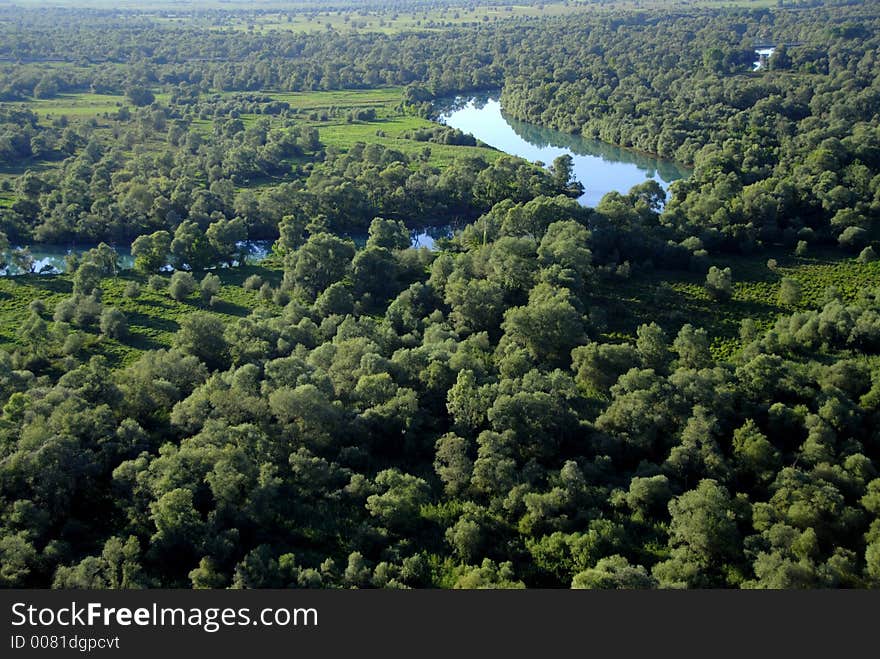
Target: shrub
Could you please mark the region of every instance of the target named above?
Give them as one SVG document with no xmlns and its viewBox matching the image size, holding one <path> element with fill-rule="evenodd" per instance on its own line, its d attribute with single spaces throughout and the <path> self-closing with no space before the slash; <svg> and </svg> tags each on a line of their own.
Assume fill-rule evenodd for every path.
<svg viewBox="0 0 880 659">
<path fill-rule="evenodd" d="M 220 290 L 221 282 L 219 276 L 208 272 L 201 281 L 199 286 L 200 292 L 203 302 L 212 303 L 212 299 L 216 297 Z"/>
<path fill-rule="evenodd" d="M 871 262 L 876 261 L 878 257 L 872 246 L 868 246 L 862 250 L 856 260 L 860 263 L 867 263 Z"/>
<path fill-rule="evenodd" d="M 190 273 L 181 271 L 176 271 L 171 278 L 168 287 L 169 292 L 173 299 L 179 302 L 185 299 L 196 290 L 196 281 Z"/>
<path fill-rule="evenodd" d="M 136 281 L 132 281 L 128 282 L 124 290 L 124 296 L 133 299 L 139 298 L 141 291 L 141 287 Z"/>
<path fill-rule="evenodd" d="M 838 242 L 841 247 L 854 251 L 863 247 L 868 239 L 868 234 L 866 230 L 860 227 L 854 226 L 849 226 L 839 235 Z"/>
<path fill-rule="evenodd" d="M 802 286 L 800 282 L 792 278 L 786 277 L 781 280 L 779 295 L 779 300 L 780 304 L 791 306 L 796 305 L 801 301 L 802 295 Z"/>
<path fill-rule="evenodd" d="M 243 289 L 250 291 L 259 290 L 263 284 L 262 278 L 258 275 L 254 274 L 246 278 L 243 284 Z"/>
<path fill-rule="evenodd" d="M 153 275 L 149 277 L 148 286 L 153 290 L 158 292 L 163 290 L 167 286 L 166 281 L 162 276 L 158 275 Z"/>
<path fill-rule="evenodd" d="M 76 303 L 73 315 L 73 323 L 82 327 L 92 325 L 98 322 L 101 316 L 103 307 L 98 297 L 94 294 L 88 296 L 76 297 Z"/>
<path fill-rule="evenodd" d="M 76 299 L 69 297 L 58 302 L 55 308 L 53 316 L 54 321 L 58 323 L 70 323 L 73 319 L 74 314 L 76 307 Z"/>
<path fill-rule="evenodd" d="M 63 343 L 62 350 L 65 355 L 74 355 L 81 351 L 85 344 L 85 337 L 78 332 L 73 332 L 68 334 Z"/>
<path fill-rule="evenodd" d="M 108 307 L 103 310 L 100 319 L 100 328 L 103 335 L 119 340 L 128 335 L 128 322 L 123 312 L 113 307 Z"/>
<path fill-rule="evenodd" d="M 729 267 L 722 270 L 715 266 L 710 267 L 705 283 L 705 286 L 710 295 L 717 300 L 727 300 L 731 298 L 733 290 L 731 269 Z"/>
</svg>

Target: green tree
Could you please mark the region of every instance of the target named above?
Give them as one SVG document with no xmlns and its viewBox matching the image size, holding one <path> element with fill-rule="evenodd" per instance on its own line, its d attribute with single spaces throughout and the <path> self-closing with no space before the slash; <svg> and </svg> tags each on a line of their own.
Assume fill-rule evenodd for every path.
<svg viewBox="0 0 880 659">
<path fill-rule="evenodd" d="M 377 217 L 372 220 L 369 228 L 367 244 L 368 248 L 372 246 L 392 250 L 400 250 L 409 248 L 411 243 L 409 232 L 404 223 L 398 220 L 389 220 Z"/>
<path fill-rule="evenodd" d="M 237 217 L 230 220 L 220 219 L 212 223 L 205 232 L 205 236 L 216 257 L 231 267 L 237 260 L 240 264 L 244 262 L 245 253 L 243 244 L 248 238 L 247 226 L 242 218 Z"/>
<path fill-rule="evenodd" d="M 379 473 L 376 477 L 375 482 L 378 489 L 381 493 L 370 495 L 367 499 L 366 507 L 369 513 L 391 528 L 404 532 L 415 528 L 419 524 L 421 507 L 428 502 L 429 490 L 426 482 L 422 479 L 399 471 L 395 469 L 388 469 Z"/>
<path fill-rule="evenodd" d="M 207 273 L 199 284 L 200 295 L 204 304 L 212 303 L 215 298 L 220 292 L 221 282 L 220 277 L 215 274 Z"/>
<path fill-rule="evenodd" d="M 655 586 L 656 582 L 642 565 L 632 566 L 626 558 L 619 555 L 613 555 L 599 560 L 594 567 L 580 572 L 575 575 L 570 586 L 575 589 L 647 589 Z"/>
<path fill-rule="evenodd" d="M 728 491 L 714 480 L 704 479 L 698 485 L 670 502 L 669 510 L 672 517 L 669 529 L 669 545 L 672 552 L 670 558 L 655 565 L 652 573 L 662 587 L 708 587 L 729 585 L 728 567 L 740 557 L 742 549 L 734 503 Z"/>
<path fill-rule="evenodd" d="M 205 234 L 196 222 L 189 220 L 185 220 L 176 229 L 170 245 L 170 250 L 172 265 L 177 269 L 201 270 L 213 264 L 217 256 L 215 251 Z"/>
<path fill-rule="evenodd" d="M 125 314 L 115 307 L 105 307 L 101 314 L 100 323 L 100 327 L 102 334 L 114 339 L 121 340 L 127 336 L 129 331 L 128 324 Z"/>
<path fill-rule="evenodd" d="M 317 233 L 310 236 L 303 246 L 285 258 L 285 279 L 290 281 L 295 291 L 313 300 L 330 285 L 343 279 L 348 274 L 355 251 L 352 241 L 342 239 L 328 233 Z"/>
<path fill-rule="evenodd" d="M 192 275 L 188 272 L 176 271 L 169 280 L 168 290 L 173 299 L 179 302 L 183 301 L 196 290 L 196 282 Z"/>
<path fill-rule="evenodd" d="M 164 265 L 168 264 L 172 239 L 170 234 L 166 231 L 157 231 L 152 234 L 139 236 L 132 244 L 131 248 L 135 269 L 145 274 L 157 273 Z"/>
<path fill-rule="evenodd" d="M 502 327 L 507 337 L 525 348 L 536 360 L 553 365 L 568 364 L 572 348 L 583 342 L 585 338 L 584 325 L 582 316 L 575 306 L 576 301 L 567 289 L 554 288 L 548 284 L 539 284 L 529 293 L 529 305 L 510 309 L 505 313 Z"/>
<path fill-rule="evenodd" d="M 174 338 L 174 346 L 182 352 L 196 357 L 211 370 L 223 368 L 228 364 L 228 350 L 224 335 L 224 324 L 218 317 L 206 312 L 197 311 L 184 316 L 180 323 L 180 328 Z"/>
<path fill-rule="evenodd" d="M 705 283 L 705 287 L 711 296 L 717 300 L 727 300 L 731 298 L 733 293 L 733 289 L 731 269 L 729 268 L 720 269 L 715 266 L 711 266 L 707 275 Z"/>
<path fill-rule="evenodd" d="M 445 491 L 451 496 L 457 496 L 463 493 L 469 487 L 473 469 L 473 462 L 468 454 L 468 441 L 452 433 L 447 433 L 438 439 L 435 445 L 435 452 L 434 469 L 438 476 L 444 484 Z"/>
<path fill-rule="evenodd" d="M 73 289 L 74 295 L 82 295 L 84 296 L 91 295 L 95 290 L 100 288 L 101 279 L 102 273 L 100 267 L 88 260 L 80 265 L 74 274 L 73 281 Z"/>
<path fill-rule="evenodd" d="M 780 283 L 779 298 L 780 303 L 787 306 L 794 306 L 800 303 L 802 295 L 802 287 L 799 281 L 785 276 Z"/>
</svg>

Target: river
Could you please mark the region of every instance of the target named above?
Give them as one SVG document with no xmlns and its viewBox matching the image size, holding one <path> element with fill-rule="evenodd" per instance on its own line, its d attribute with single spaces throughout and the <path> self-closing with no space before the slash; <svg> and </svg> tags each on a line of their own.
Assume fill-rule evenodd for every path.
<svg viewBox="0 0 880 659">
<path fill-rule="evenodd" d="M 95 244 L 62 245 L 39 243 L 34 243 L 27 246 L 33 261 L 32 272 L 40 274 L 58 274 L 66 271 L 66 257 L 72 253 L 81 254 L 95 247 Z M 443 237 L 450 237 L 453 231 L 447 226 L 416 229 L 411 234 L 412 246 L 418 248 L 423 246 L 433 250 L 435 239 Z M 273 240 L 255 240 L 245 242 L 249 255 L 246 262 L 253 264 L 262 261 L 270 254 Z M 134 263 L 129 244 L 112 246 L 119 256 L 119 269 L 131 269 Z M 0 270 L 0 276 L 24 274 L 24 271 L 13 263 L 8 263 L 6 267 Z M 358 247 L 363 247 L 367 240 L 367 233 L 349 235 Z"/>
<path fill-rule="evenodd" d="M 453 101 L 439 104 L 440 122 L 472 135 L 489 146 L 533 162 L 538 161 L 548 165 L 558 156 L 566 154 L 572 156 L 574 177 L 584 185 L 585 193 L 578 199 L 583 205 L 595 207 L 606 193 L 613 191 L 625 193 L 632 187 L 649 179 L 654 179 L 666 190 L 671 182 L 689 176 L 689 170 L 673 162 L 599 141 L 515 120 L 505 115 L 496 95 L 476 97 L 459 97 Z"/>
<path fill-rule="evenodd" d="M 578 199 L 583 205 L 594 207 L 606 193 L 613 191 L 626 192 L 632 187 L 649 179 L 655 179 L 666 190 L 672 181 L 688 176 L 691 171 L 673 162 L 598 141 L 522 122 L 505 116 L 496 95 L 478 97 L 459 97 L 441 104 L 440 122 L 471 134 L 483 143 L 510 154 L 549 165 L 559 155 L 568 154 L 573 158 L 573 174 L 584 186 L 586 192 Z M 34 260 L 34 272 L 56 273 L 65 271 L 65 256 L 72 252 L 82 253 L 94 245 L 70 246 L 33 244 L 28 247 Z M 412 231 L 412 246 L 433 249 L 435 238 L 452 235 L 450 227 L 442 226 Z M 250 241 L 250 263 L 259 262 L 267 256 L 271 248 L 271 241 Z M 121 268 L 130 268 L 133 264 L 129 245 L 114 246 L 120 256 Z M 22 274 L 19 269 L 11 263 L 0 275 Z M 351 236 L 360 247 L 367 240 L 364 234 Z"/>
</svg>

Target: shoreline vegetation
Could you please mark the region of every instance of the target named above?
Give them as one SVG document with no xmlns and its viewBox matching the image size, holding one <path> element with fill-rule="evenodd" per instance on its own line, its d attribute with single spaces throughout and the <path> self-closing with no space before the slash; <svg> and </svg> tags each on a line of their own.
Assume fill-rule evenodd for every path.
<svg viewBox="0 0 880 659">
<path fill-rule="evenodd" d="M 880 583 L 880 106 L 880 2 L 821 2 L 499 2 L 406 0 L 275 3 L 204 3 L 109 7 L 98 0 L 52 6 L 36 1 L 0 8 L 0 249 L 4 266 L 33 269 L 33 256 L 11 246 L 44 243 L 94 245 L 69 259 L 65 274 L 0 277 L 0 588 L 876 588 Z M 485 145 L 462 130 L 434 122 L 441 98 L 468 97 L 497 90 L 515 134 L 541 145 L 550 128 L 582 141 L 598 140 L 689 164 L 689 175 L 665 188 L 653 179 L 616 187 L 588 207 L 577 202 L 591 181 L 578 179 L 570 154 L 540 166 Z M 412 249 L 414 228 L 452 225 L 452 236 L 434 236 L 434 249 Z M 242 265 L 244 246 L 258 239 L 273 244 L 268 259 Z M 754 71 L 755 47 L 772 45 L 772 54 Z M 110 245 L 130 244 L 131 270 Z"/>
</svg>

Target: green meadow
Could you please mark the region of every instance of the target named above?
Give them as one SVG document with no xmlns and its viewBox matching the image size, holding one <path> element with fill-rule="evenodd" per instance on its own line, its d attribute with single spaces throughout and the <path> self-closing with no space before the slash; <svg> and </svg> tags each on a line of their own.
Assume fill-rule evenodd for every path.
<svg viewBox="0 0 880 659">
<path fill-rule="evenodd" d="M 161 275 L 167 285 L 161 290 L 155 290 L 148 285 L 148 278 L 134 271 L 123 271 L 116 277 L 105 277 L 100 284 L 103 290 L 102 302 L 105 307 L 116 307 L 124 313 L 129 323 L 129 335 L 123 340 L 112 339 L 101 335 L 97 326 L 79 330 L 84 340 L 81 354 L 102 354 L 115 366 L 128 364 L 144 351 L 170 347 L 181 318 L 196 310 L 206 311 L 219 317 L 226 323 L 247 315 L 261 305 L 275 306 L 261 299 L 257 291 L 246 291 L 242 285 L 246 278 L 255 274 L 274 286 L 280 283 L 282 272 L 265 263 L 215 270 L 221 281 L 221 288 L 214 305 L 209 305 L 202 301 L 197 291 L 181 302 L 173 300 L 167 289 L 170 274 Z M 72 281 L 69 275 L 34 275 L 0 277 L 0 349 L 12 350 L 26 339 L 19 329 L 31 313 L 29 305 L 36 300 L 42 300 L 46 310 L 42 315 L 51 328 L 53 311 L 57 303 L 72 293 Z M 124 296 L 125 288 L 132 281 L 140 285 L 140 294 L 134 298 Z M 197 280 L 204 275 L 196 273 Z"/>
<path fill-rule="evenodd" d="M 732 298 L 724 303 L 714 300 L 704 287 L 705 273 L 661 270 L 634 274 L 631 278 L 607 279 L 597 283 L 594 299 L 607 310 L 607 338 L 634 339 L 638 325 L 655 321 L 673 335 L 684 324 L 689 323 L 706 328 L 712 340 L 712 350 L 716 357 L 730 357 L 740 345 L 739 331 L 742 320 L 753 318 L 761 327 L 768 328 L 780 316 L 802 310 L 820 308 L 827 290 L 834 286 L 845 301 L 855 301 L 862 291 L 871 289 L 880 279 L 880 261 L 861 263 L 852 258 L 841 258 L 840 252 L 827 251 L 801 257 L 779 250 L 756 256 L 736 256 L 712 258 L 712 264 L 722 268 L 731 267 L 734 289 Z M 793 306 L 781 304 L 778 296 L 783 277 L 796 279 L 802 286 L 801 302 Z"/>
</svg>

